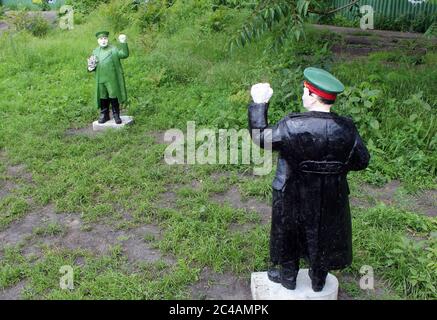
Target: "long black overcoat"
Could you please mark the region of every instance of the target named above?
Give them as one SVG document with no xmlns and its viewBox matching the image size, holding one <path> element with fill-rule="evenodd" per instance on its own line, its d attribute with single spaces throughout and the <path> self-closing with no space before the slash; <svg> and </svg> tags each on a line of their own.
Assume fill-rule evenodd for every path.
<svg viewBox="0 0 437 320">
<path fill-rule="evenodd" d="M 249 127 L 253 140 L 263 148 L 270 140 L 273 149 L 279 152 L 276 174 L 272 188 L 284 192 L 287 214 L 291 218 L 286 221 L 294 226 L 280 226 L 297 233 L 295 238 L 299 243 L 291 243 L 297 256 L 308 259 L 311 265 L 325 268 L 329 270 L 340 269 L 350 265 L 352 258 L 351 216 L 349 207 L 347 173 L 352 170 L 362 170 L 368 166 L 370 156 L 352 120 L 332 112 L 316 112 L 292 113 L 280 120 L 276 125 L 269 127 L 267 118 L 268 104 L 251 103 L 249 107 Z"/>
</svg>

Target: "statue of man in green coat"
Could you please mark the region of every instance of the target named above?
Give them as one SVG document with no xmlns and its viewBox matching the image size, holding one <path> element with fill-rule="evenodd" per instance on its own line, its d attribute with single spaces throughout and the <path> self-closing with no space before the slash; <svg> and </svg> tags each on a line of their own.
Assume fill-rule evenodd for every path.
<svg viewBox="0 0 437 320">
<path fill-rule="evenodd" d="M 129 52 L 126 35 L 120 35 L 119 38 L 120 45 L 117 47 L 110 45 L 108 40 L 109 32 L 105 31 L 99 31 L 96 35 L 99 47 L 94 50 L 92 55 L 88 60 L 88 72 L 96 71 L 96 102 L 99 109 L 100 107 L 100 116 L 97 123 L 104 123 L 110 120 L 109 113 L 109 106 L 112 105 L 113 118 L 116 124 L 121 124 L 120 111 L 120 104 L 127 102 L 127 95 L 122 65 L 119 59 L 124 59 L 129 57 Z"/>
</svg>

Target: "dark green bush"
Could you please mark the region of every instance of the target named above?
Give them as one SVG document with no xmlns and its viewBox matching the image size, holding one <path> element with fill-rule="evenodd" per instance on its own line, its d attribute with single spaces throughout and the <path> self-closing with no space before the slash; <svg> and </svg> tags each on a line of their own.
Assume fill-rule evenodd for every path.
<svg viewBox="0 0 437 320">
<path fill-rule="evenodd" d="M 257 1 L 253 0 L 213 0 L 213 8 L 221 6 L 226 6 L 232 8 L 250 7 L 254 7 L 257 3 Z"/>
<path fill-rule="evenodd" d="M 154 25 L 158 25 L 161 21 L 165 11 L 167 7 L 167 0 L 150 0 L 145 6 L 139 7 L 140 15 L 140 27 L 145 30 L 146 28 Z"/>
<path fill-rule="evenodd" d="M 23 10 L 24 11 L 19 11 L 9 16 L 9 22 L 15 27 L 17 31 L 27 30 L 29 32 L 33 35 L 38 37 L 42 37 L 46 35 L 50 29 L 50 25 L 48 21 L 43 17 L 39 14 L 32 14 L 27 11 Z"/>
<path fill-rule="evenodd" d="M 48 32 L 50 28 L 49 22 L 44 18 L 40 15 L 34 15 L 29 18 L 29 20 L 28 24 L 26 28 L 32 35 L 39 37 L 44 37 Z"/>
<path fill-rule="evenodd" d="M 407 32 L 412 32 L 425 33 L 430 28 L 432 24 L 437 22 L 437 14 L 405 14 L 394 17 L 386 16 L 382 14 L 375 13 L 374 26 L 376 30 L 387 30 Z M 334 15 L 320 16 L 317 22 L 323 24 L 334 25 L 344 27 L 359 27 L 360 19 L 361 16 L 359 11 L 352 11 L 352 18 L 340 13 Z"/>
<path fill-rule="evenodd" d="M 51 10 L 51 8 L 48 2 L 46 1 L 48 0 L 45 0 L 41 2 L 42 3 L 37 6 L 39 6 L 41 11 L 47 11 Z"/>
<path fill-rule="evenodd" d="M 393 30 L 407 32 L 414 32 L 425 33 L 432 24 L 437 21 L 437 14 L 430 15 L 424 14 L 418 15 L 407 14 L 396 17 L 386 17 L 382 15 L 375 15 L 375 29 L 386 30 Z"/>
</svg>

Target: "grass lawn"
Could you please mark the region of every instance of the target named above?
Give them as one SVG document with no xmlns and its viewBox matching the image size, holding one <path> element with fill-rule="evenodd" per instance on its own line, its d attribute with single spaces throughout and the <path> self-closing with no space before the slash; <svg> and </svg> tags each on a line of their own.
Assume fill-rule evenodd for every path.
<svg viewBox="0 0 437 320">
<path fill-rule="evenodd" d="M 341 43 L 341 36 L 308 28 L 306 42 L 285 44 L 278 52 L 270 50 L 268 37 L 248 46 L 229 52 L 226 44 L 250 12 L 243 9 L 223 7 L 213 12 L 208 1 L 179 1 L 152 20 L 149 15 L 127 13 L 122 1 L 116 1 L 88 16 L 80 15 L 81 21 L 72 31 L 51 30 L 45 38 L 37 38 L 25 32 L 0 34 L 0 286 L 0 297 L 32 299 L 97 299 L 250 298 L 249 279 L 251 271 L 265 271 L 268 260 L 269 222 L 272 174 L 262 177 L 252 176 L 252 165 L 168 165 L 162 160 L 166 145 L 162 140 L 163 131 L 172 128 L 186 129 L 186 122 L 194 120 L 197 127 L 246 129 L 250 84 L 269 81 L 275 91 L 269 116 L 272 123 L 292 111 L 300 110 L 302 71 L 308 65 L 329 68 L 346 84 L 347 90 L 336 107 L 337 113 L 352 115 L 372 155 L 371 165 L 366 171 L 349 174 L 353 220 L 354 263 L 350 268 L 335 273 L 340 279 L 341 299 L 437 299 L 436 145 L 437 51 L 430 45 L 427 52 L 418 54 L 402 47 L 395 51 L 375 53 L 367 57 L 337 58 L 330 50 L 331 43 Z M 123 62 L 130 102 L 123 112 L 135 117 L 135 125 L 118 132 L 93 133 L 89 125 L 99 115 L 93 100 L 94 77 L 86 71 L 86 59 L 97 44 L 93 34 L 99 29 L 110 29 L 112 41 L 117 31 L 127 33 L 132 56 Z M 360 269 L 365 265 L 373 267 L 376 280 L 374 290 L 360 290 Z M 60 267 L 70 265 L 74 271 L 74 290 L 60 289 Z"/>
</svg>

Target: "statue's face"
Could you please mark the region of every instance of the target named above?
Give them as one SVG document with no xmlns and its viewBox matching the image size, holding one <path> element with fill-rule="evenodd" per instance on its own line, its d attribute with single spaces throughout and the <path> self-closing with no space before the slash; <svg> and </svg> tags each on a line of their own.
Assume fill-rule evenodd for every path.
<svg viewBox="0 0 437 320">
<path fill-rule="evenodd" d="M 98 40 L 97 40 L 100 47 L 104 48 L 108 46 L 108 38 L 106 37 L 99 37 Z"/>
<path fill-rule="evenodd" d="M 315 97 L 310 95 L 310 92 L 308 88 L 304 87 L 304 92 L 302 97 L 303 105 L 306 109 L 311 110 L 314 105 L 317 101 L 317 100 Z"/>
</svg>

